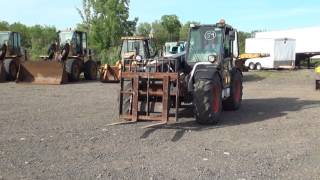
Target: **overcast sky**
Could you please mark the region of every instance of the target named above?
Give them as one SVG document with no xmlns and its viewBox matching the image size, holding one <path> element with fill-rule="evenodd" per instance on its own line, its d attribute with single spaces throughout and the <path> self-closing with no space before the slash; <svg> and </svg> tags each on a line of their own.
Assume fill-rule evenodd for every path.
<svg viewBox="0 0 320 180">
<path fill-rule="evenodd" d="M 217 22 L 220 18 L 224 18 L 230 24 L 242 31 L 263 30 L 274 30 L 315 26 L 320 26 L 320 0 L 259 0 L 255 1 L 251 0 L 230 0 L 226 1 L 220 0 L 131 0 L 130 9 L 130 18 L 138 17 L 140 22 L 151 22 L 157 19 L 160 19 L 163 14 L 175 14 L 179 16 L 181 21 L 185 22 L 190 20 L 208 24 Z M 11 22 L 20 22 L 29 25 L 39 24 L 56 26 L 59 29 L 63 29 L 73 27 L 81 21 L 75 7 L 82 7 L 82 0 L 3 0 L 1 3 L 0 20 Z"/>
</svg>

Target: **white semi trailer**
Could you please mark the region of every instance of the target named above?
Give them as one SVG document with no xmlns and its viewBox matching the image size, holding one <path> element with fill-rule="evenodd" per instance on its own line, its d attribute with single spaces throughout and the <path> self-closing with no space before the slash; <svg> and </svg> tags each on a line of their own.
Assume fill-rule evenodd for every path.
<svg viewBox="0 0 320 180">
<path fill-rule="evenodd" d="M 286 30 L 277 31 L 263 32 L 259 32 L 255 34 L 255 38 L 273 38 L 271 39 L 280 38 L 291 38 L 296 40 L 296 59 L 299 65 L 300 60 L 309 59 L 316 55 L 320 55 L 320 27 L 308 27 L 310 28 L 305 28 Z"/>
<path fill-rule="evenodd" d="M 296 46 L 296 42 L 294 39 L 282 38 L 277 39 L 257 38 L 247 38 L 246 41 L 246 46 L 245 48 L 246 54 L 263 54 L 264 56 L 262 57 L 247 59 L 245 63 L 245 66 L 252 70 L 255 69 L 259 70 L 264 69 L 276 69 L 280 68 L 293 69 L 295 66 L 296 52 L 295 50 Z"/>
</svg>

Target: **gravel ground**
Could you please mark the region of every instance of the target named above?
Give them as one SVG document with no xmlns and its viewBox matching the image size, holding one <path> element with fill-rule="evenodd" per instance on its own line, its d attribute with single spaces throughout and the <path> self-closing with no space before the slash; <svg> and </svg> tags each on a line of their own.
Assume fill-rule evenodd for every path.
<svg viewBox="0 0 320 180">
<path fill-rule="evenodd" d="M 119 89 L 117 84 L 102 84 L 98 82 L 72 84 L 57 86 L 17 85 L 13 83 L 0 83 L 0 179 L 140 179 L 233 179 L 238 180 L 261 179 L 320 179 L 320 92 L 314 91 L 314 74 L 310 69 L 299 71 L 274 71 L 245 73 L 244 94 L 243 106 L 238 112 L 223 112 L 221 122 L 214 126 L 199 126 L 190 115 L 191 109 L 183 109 L 183 118 L 176 124 L 154 129 L 141 129 L 149 123 L 141 123 L 117 126 L 106 126 L 117 121 L 117 96 Z"/>
</svg>

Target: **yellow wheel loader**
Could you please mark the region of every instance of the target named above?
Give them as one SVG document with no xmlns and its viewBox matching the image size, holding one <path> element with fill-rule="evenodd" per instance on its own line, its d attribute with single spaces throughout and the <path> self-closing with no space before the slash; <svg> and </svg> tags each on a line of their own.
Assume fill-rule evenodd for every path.
<svg viewBox="0 0 320 180">
<path fill-rule="evenodd" d="M 153 46 L 151 41 L 149 38 L 138 36 L 132 36 L 130 37 L 122 37 L 121 58 L 121 60 L 117 61 L 116 65 L 115 66 L 111 66 L 108 64 L 102 65 L 100 68 L 100 81 L 104 83 L 116 83 L 120 82 L 121 71 L 121 67 L 124 63 L 124 59 L 132 59 L 137 60 L 148 59 L 153 58 L 156 54 L 154 53 L 154 49 L 151 47 Z"/>
<path fill-rule="evenodd" d="M 21 48 L 21 37 L 20 33 L 16 32 L 6 31 L 1 31 L 0 34 L 0 82 L 11 81 L 17 80 L 16 79 L 18 70 L 20 63 L 21 63 L 27 60 L 26 52 Z"/>
<path fill-rule="evenodd" d="M 85 32 L 77 31 L 73 31 L 58 31 L 58 41 L 52 44 L 51 45 L 48 50 L 48 56 L 44 56 L 41 60 L 38 61 L 22 63 L 20 66 L 18 75 L 17 79 L 17 83 L 24 83 L 43 84 L 56 85 L 65 83 L 70 82 L 75 82 L 80 80 L 81 73 L 83 73 L 86 80 L 97 80 L 97 65 L 96 61 L 92 60 L 91 51 L 88 47 L 87 39 L 87 35 Z"/>
</svg>

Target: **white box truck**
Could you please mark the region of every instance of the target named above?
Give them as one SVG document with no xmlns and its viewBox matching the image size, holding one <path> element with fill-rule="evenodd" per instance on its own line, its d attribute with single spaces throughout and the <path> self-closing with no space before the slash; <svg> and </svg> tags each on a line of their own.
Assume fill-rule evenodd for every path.
<svg viewBox="0 0 320 180">
<path fill-rule="evenodd" d="M 257 58 L 247 59 L 245 63 L 245 66 L 252 70 L 255 69 L 259 70 L 264 69 L 274 69 L 281 68 L 292 69 L 295 67 L 295 63 L 296 53 L 295 55 L 296 42 L 294 39 L 284 38 L 273 39 L 267 38 L 250 38 L 246 40 L 245 52 L 248 54 L 263 54 L 267 57 L 261 57 Z"/>
</svg>

